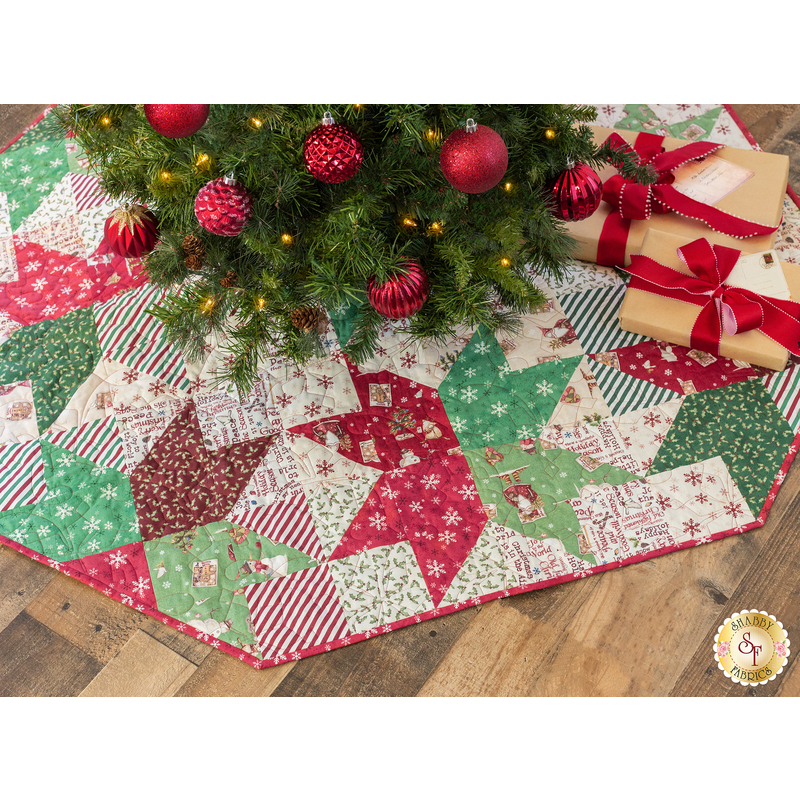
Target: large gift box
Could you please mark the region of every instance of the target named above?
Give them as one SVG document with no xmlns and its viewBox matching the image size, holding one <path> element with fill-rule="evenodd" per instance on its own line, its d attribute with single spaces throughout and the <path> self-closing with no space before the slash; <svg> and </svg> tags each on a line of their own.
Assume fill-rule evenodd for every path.
<svg viewBox="0 0 800 800">
<path fill-rule="evenodd" d="M 630 146 L 661 175 L 650 193 L 644 187 L 624 181 L 613 166 L 607 165 L 598 173 L 603 182 L 603 200 L 597 210 L 587 219 L 567 223 L 568 232 L 579 243 L 575 258 L 609 266 L 628 266 L 631 254 L 639 252 L 647 230 L 656 229 L 691 240 L 704 237 L 713 243 L 726 245 L 752 254 L 773 248 L 788 181 L 789 161 L 788 156 L 718 145 L 595 126 L 592 134 L 598 146 L 612 136 L 619 146 Z"/>
<path fill-rule="evenodd" d="M 628 270 L 632 276 L 619 311 L 619 321 L 623 330 L 780 371 L 786 368 L 789 351 L 797 354 L 800 335 L 800 304 L 793 301 L 800 298 L 800 266 L 778 261 L 776 251 L 747 255 L 735 249 L 713 245 L 706 239 L 691 240 L 651 229 L 645 236 L 640 255 L 634 254 Z M 783 285 L 783 297 L 766 296 L 778 285 Z M 750 284 L 750 288 L 739 288 L 730 284 L 734 280 Z M 769 270 L 781 270 L 785 280 L 784 285 L 779 275 Z"/>
</svg>

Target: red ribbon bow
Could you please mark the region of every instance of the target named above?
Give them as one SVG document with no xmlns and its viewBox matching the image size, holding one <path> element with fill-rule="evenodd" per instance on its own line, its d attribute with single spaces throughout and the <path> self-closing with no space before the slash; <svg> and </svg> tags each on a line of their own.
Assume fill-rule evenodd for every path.
<svg viewBox="0 0 800 800">
<path fill-rule="evenodd" d="M 740 218 L 688 197 L 673 187 L 673 171 L 687 162 L 703 158 L 724 146 L 707 142 L 694 142 L 668 152 L 662 152 L 663 137 L 647 133 L 639 133 L 633 148 L 618 133 L 612 133 L 607 140 L 616 149 L 635 150 L 642 164 L 651 166 L 659 175 L 656 184 L 645 186 L 616 174 L 604 182 L 602 198 L 620 213 L 609 214 L 605 222 L 598 247 L 597 263 L 620 267 L 624 264 L 625 250 L 631 220 L 646 220 L 654 213 L 666 213 L 675 212 L 683 216 L 701 221 L 717 232 L 737 238 L 746 238 L 773 233 L 778 229 Z"/>
<path fill-rule="evenodd" d="M 688 275 L 663 265 L 646 256 L 631 255 L 631 265 L 627 270 L 632 276 L 628 287 L 702 306 L 701 310 L 691 332 L 691 346 L 705 352 L 718 354 L 722 332 L 733 334 L 756 329 L 795 355 L 800 355 L 800 302 L 765 297 L 749 290 L 728 285 L 725 281 L 738 260 L 741 251 L 719 245 L 713 245 L 703 237 L 677 249 L 678 255 L 694 275 Z"/>
</svg>

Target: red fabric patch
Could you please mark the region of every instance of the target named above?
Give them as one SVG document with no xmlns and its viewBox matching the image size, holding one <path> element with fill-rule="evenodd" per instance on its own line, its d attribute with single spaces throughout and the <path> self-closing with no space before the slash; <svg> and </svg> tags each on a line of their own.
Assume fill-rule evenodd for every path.
<svg viewBox="0 0 800 800">
<path fill-rule="evenodd" d="M 739 366 L 729 358 L 707 354 L 687 347 L 654 340 L 649 340 L 639 344 L 592 355 L 594 360 L 656 385 L 685 395 L 700 391 L 718 388 L 754 377 L 758 374 L 750 365 Z"/>
<path fill-rule="evenodd" d="M 14 238 L 19 279 L 15 281 L 0 284 L 0 305 L 11 318 L 25 325 L 59 317 L 74 309 L 86 307 L 96 302 L 102 302 L 127 289 L 142 285 L 147 281 L 139 261 L 127 260 L 112 253 L 103 242 L 89 260 L 46 248 L 35 243 Z"/>
<path fill-rule="evenodd" d="M 443 456 L 460 445 L 451 427 L 443 405 L 436 390 L 385 370 L 377 373 L 360 373 L 357 367 L 347 361 L 362 411 L 330 417 L 292 427 L 290 431 L 320 443 L 349 459 L 382 470 L 408 466 L 438 455 Z"/>
<path fill-rule="evenodd" d="M 130 476 L 131 488 L 135 500 L 142 538 L 147 541 L 162 536 L 225 519 L 277 435 L 263 436 L 251 441 L 231 444 L 210 453 L 205 447 L 194 404 L 189 402 L 181 413 L 177 415 L 146 457 Z"/>
<path fill-rule="evenodd" d="M 142 542 L 136 542 L 105 552 L 65 562 L 63 567 L 75 569 L 89 579 L 90 585 L 97 584 L 97 588 L 107 587 L 130 599 L 129 605 L 142 605 L 153 608 L 157 607 L 156 598 L 151 582 L 150 572 Z"/>
<path fill-rule="evenodd" d="M 461 454 L 442 458 L 434 457 L 420 463 L 385 473 L 378 481 L 332 555 L 331 560 L 347 557 L 363 550 L 408 541 L 414 551 L 433 602 L 438 605 L 488 522 L 466 460 Z"/>
</svg>

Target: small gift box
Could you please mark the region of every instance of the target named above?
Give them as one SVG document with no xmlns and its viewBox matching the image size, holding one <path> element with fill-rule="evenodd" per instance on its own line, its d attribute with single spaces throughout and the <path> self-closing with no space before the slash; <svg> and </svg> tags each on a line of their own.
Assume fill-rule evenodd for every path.
<svg viewBox="0 0 800 800">
<path fill-rule="evenodd" d="M 706 238 L 692 241 L 652 229 L 645 237 L 640 254 L 634 254 L 627 269 L 631 278 L 619 311 L 620 326 L 625 330 L 661 340 L 779 371 L 785 369 L 790 352 L 800 356 L 800 303 L 785 297 L 800 298 L 800 266 L 779 262 L 773 250 L 760 255 L 745 255 L 736 249 L 712 244 Z M 773 292 L 784 297 L 768 296 L 759 292 Z M 749 283 L 751 288 L 742 287 L 741 283 Z"/>
<path fill-rule="evenodd" d="M 642 160 L 659 173 L 658 183 L 648 187 L 624 180 L 610 164 L 598 173 L 603 182 L 603 199 L 595 213 L 584 220 L 566 223 L 569 233 L 579 243 L 575 258 L 609 266 L 628 266 L 631 254 L 639 252 L 648 229 L 656 229 L 691 240 L 703 237 L 716 244 L 721 244 L 751 253 L 767 251 L 773 248 L 788 181 L 789 160 L 787 156 L 724 146 L 708 142 L 693 142 L 650 134 L 596 127 L 593 132 L 596 145 L 600 145 L 610 137 L 615 147 L 634 148 Z"/>
</svg>

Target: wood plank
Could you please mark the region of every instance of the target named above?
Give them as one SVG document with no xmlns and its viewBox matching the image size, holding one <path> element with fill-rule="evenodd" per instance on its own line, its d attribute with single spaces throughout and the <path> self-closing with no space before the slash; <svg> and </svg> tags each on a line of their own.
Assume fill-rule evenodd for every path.
<svg viewBox="0 0 800 800">
<path fill-rule="evenodd" d="M 137 630 L 141 630 L 194 664 L 199 664 L 214 650 L 206 644 L 108 597 L 101 592 L 53 570 L 55 578 L 25 610 L 29 614 L 104 664 L 115 658 Z"/>
<path fill-rule="evenodd" d="M 796 567 L 798 549 L 796 530 L 796 521 L 800 512 L 800 497 L 797 493 L 795 480 L 793 475 L 791 501 L 786 513 L 768 522 L 769 544 L 750 565 L 736 589 L 707 629 L 686 666 L 679 676 L 671 692 L 671 696 L 773 696 L 784 690 L 791 694 L 800 683 L 795 674 L 793 656 L 789 660 L 785 675 L 780 676 L 766 685 L 746 688 L 725 677 L 714 660 L 712 647 L 720 625 L 735 612 L 754 609 L 774 615 L 788 632 L 790 641 L 800 635 L 800 574 Z"/>
<path fill-rule="evenodd" d="M 433 670 L 447 654 L 457 639 L 481 609 L 472 607 L 452 614 L 436 618 L 300 661 L 275 690 L 273 696 L 329 697 L 334 696 L 379 697 L 415 696 Z"/>
<path fill-rule="evenodd" d="M 0 697 L 73 697 L 78 695 L 102 669 L 101 664 L 36 620 L 22 612 L 13 619 L 0 634 Z"/>
<path fill-rule="evenodd" d="M 5 545 L 0 545 L 0 630 L 4 629 L 54 578 L 58 573 L 46 566 L 35 561 Z"/>
<path fill-rule="evenodd" d="M 188 697 L 264 697 L 269 696 L 298 662 L 291 662 L 274 667 L 258 670 L 228 654 L 214 650 L 210 654 L 177 692 L 175 696 Z"/>
<path fill-rule="evenodd" d="M 104 667 L 79 696 L 86 697 L 169 697 L 175 694 L 196 669 L 195 665 L 143 632 L 137 631 L 117 656 Z"/>
<path fill-rule="evenodd" d="M 0 105 L 0 148 L 4 147 L 22 131 L 36 120 L 48 105 L 26 104 L 20 105 Z"/>
</svg>

